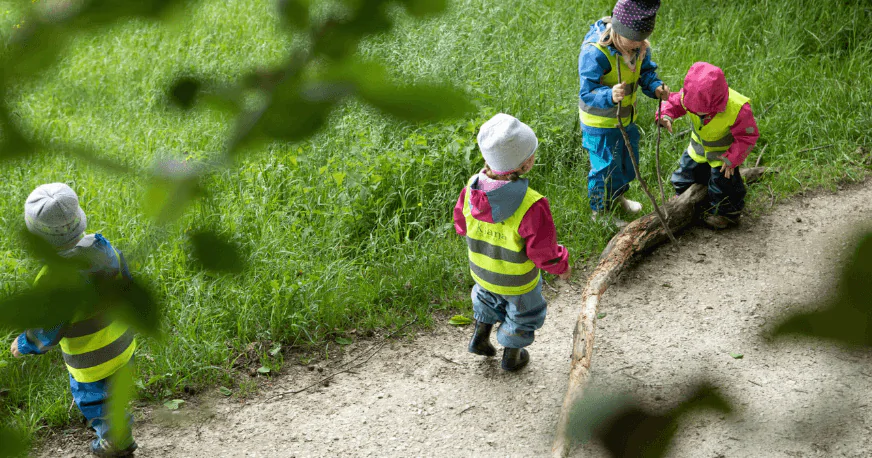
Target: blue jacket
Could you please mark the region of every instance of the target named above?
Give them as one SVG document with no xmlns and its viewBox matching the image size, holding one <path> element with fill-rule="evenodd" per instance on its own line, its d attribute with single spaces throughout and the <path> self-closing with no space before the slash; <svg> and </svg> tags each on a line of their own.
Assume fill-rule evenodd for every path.
<svg viewBox="0 0 872 458">
<path fill-rule="evenodd" d="M 121 261 L 120 266 L 114 248 L 100 233 L 92 235 L 87 235 L 72 249 L 60 252 L 60 256 L 70 258 L 76 257 L 87 260 L 88 269 L 82 272 L 87 277 L 94 275 L 105 275 L 111 277 L 117 275 L 119 272 L 127 278 L 131 278 L 126 262 L 120 252 Z M 66 322 L 48 329 L 30 329 L 18 336 L 18 349 L 21 354 L 43 354 L 55 347 L 63 337 L 63 332 Z"/>
<path fill-rule="evenodd" d="M 606 29 L 606 24 L 600 20 L 591 26 L 589 31 L 585 37 L 580 50 L 578 67 L 580 82 L 579 96 L 587 105 L 598 108 L 612 108 L 616 106 L 612 99 L 612 91 L 611 87 L 600 84 L 601 77 L 606 73 L 612 70 L 608 59 L 598 48 L 587 44 L 597 42 L 602 32 Z M 641 64 L 639 84 L 644 94 L 655 99 L 655 90 L 663 83 L 656 74 L 657 65 L 651 60 L 651 50 L 649 46 Z M 597 128 L 586 126 L 582 123 L 582 131 L 592 133 L 603 133 L 612 129 Z M 620 55 L 616 48 L 609 46 L 609 50 L 612 55 Z"/>
</svg>

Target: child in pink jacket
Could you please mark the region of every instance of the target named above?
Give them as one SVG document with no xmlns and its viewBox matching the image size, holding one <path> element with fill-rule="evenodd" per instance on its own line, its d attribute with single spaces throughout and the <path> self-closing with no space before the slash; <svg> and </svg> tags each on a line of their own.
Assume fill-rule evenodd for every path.
<svg viewBox="0 0 872 458">
<path fill-rule="evenodd" d="M 708 205 L 704 220 L 711 228 L 722 229 L 736 223 L 743 207 L 746 190 L 738 168 L 745 160 L 759 137 L 759 133 L 748 98 L 728 87 L 723 71 L 714 65 L 704 62 L 696 62 L 690 67 L 681 90 L 670 94 L 667 101 L 663 103 L 661 116 L 656 120 L 671 133 L 673 120 L 687 114 L 692 124 L 690 144 L 680 159 L 679 168 L 670 176 L 677 195 L 681 194 L 695 183 L 706 184 L 708 188 Z"/>
<path fill-rule="evenodd" d="M 568 280 L 571 272 L 567 250 L 557 243 L 557 235 L 547 199 L 530 187 L 527 179 L 520 176 L 532 170 L 538 141 L 530 127 L 510 115 L 499 113 L 482 125 L 477 140 L 486 163 L 485 168 L 471 178 L 461 192 L 453 212 L 455 230 L 467 241 L 470 272 L 475 282 L 472 292 L 475 329 L 468 348 L 470 352 L 485 356 L 494 356 L 496 352 L 489 339 L 493 324 L 501 322 L 496 339 L 504 348 L 501 365 L 505 371 L 516 371 L 528 364 L 529 355 L 525 347 L 533 343 L 535 331 L 545 323 L 546 302 L 542 294 L 541 269 Z"/>
</svg>

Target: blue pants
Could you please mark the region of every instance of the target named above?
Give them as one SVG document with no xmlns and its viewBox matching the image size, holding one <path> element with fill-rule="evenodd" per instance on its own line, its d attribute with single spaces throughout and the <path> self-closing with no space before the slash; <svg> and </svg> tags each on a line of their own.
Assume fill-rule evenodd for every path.
<svg viewBox="0 0 872 458">
<path fill-rule="evenodd" d="M 721 215 L 734 218 L 743 209 L 746 189 L 738 167 L 734 169 L 733 173 L 729 179 L 724 176 L 719 167 L 713 167 L 706 163 L 699 163 L 693 160 L 685 150 L 679 161 L 679 167 L 670 178 L 677 195 L 681 194 L 695 183 L 708 185 L 708 195 L 707 212 L 714 215 Z"/>
<path fill-rule="evenodd" d="M 109 433 L 110 426 L 108 421 L 109 409 L 107 402 L 109 398 L 109 386 L 111 383 L 111 377 L 96 382 L 84 383 L 76 381 L 70 374 L 70 386 L 73 397 L 76 404 L 85 417 L 90 427 L 94 429 L 97 435 L 98 439 L 104 439 L 111 440 Z M 127 429 L 121 437 L 128 437 L 132 443 L 132 416 L 128 413 L 128 420 Z M 123 447 L 128 444 L 117 444 Z"/>
<path fill-rule="evenodd" d="M 613 200 L 621 195 L 629 189 L 629 185 L 635 178 L 635 171 L 627 148 L 619 128 L 612 129 L 598 129 L 596 133 L 584 131 L 582 146 L 587 150 L 591 164 L 591 169 L 588 176 L 588 193 L 591 210 L 599 212 L 607 210 L 611 207 Z M 626 128 L 637 162 L 639 158 L 639 146 L 640 134 L 637 126 L 631 122 Z"/>
<path fill-rule="evenodd" d="M 547 304 L 542 294 L 542 281 L 540 280 L 535 289 L 522 295 L 502 295 L 491 292 L 475 284 L 471 294 L 475 319 L 482 323 L 489 324 L 502 323 L 497 332 L 497 340 L 500 345 L 511 348 L 522 348 L 534 343 L 534 331 L 542 327 L 546 316 L 546 308 Z"/>
</svg>

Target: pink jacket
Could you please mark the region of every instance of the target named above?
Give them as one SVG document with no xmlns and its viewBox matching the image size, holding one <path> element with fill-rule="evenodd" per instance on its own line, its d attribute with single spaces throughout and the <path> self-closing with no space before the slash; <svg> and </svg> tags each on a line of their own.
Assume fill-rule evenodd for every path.
<svg viewBox="0 0 872 458">
<path fill-rule="evenodd" d="M 681 100 L 683 94 L 685 107 L 693 113 L 704 115 L 702 121 L 705 126 L 715 114 L 725 110 L 728 98 L 728 86 L 722 70 L 715 66 L 705 62 L 696 62 L 690 68 L 686 76 L 683 87 L 680 92 L 670 93 L 668 101 L 662 103 L 662 115 L 672 119 L 680 118 L 687 112 L 682 105 Z M 735 123 L 730 129 L 734 139 L 732 144 L 723 156 L 733 168 L 742 164 L 759 138 L 759 131 L 750 104 L 746 103 L 741 108 Z"/>
<path fill-rule="evenodd" d="M 559 276 L 568 269 L 568 252 L 566 248 L 558 244 L 556 232 L 548 200 L 543 197 L 531 206 L 522 219 L 519 228 L 519 235 L 526 240 L 526 255 L 538 268 Z M 523 199 L 523 194 L 511 188 L 518 188 L 523 184 L 526 192 L 526 180 L 521 180 L 501 189 L 488 191 L 473 188 L 471 197 L 474 219 L 491 223 L 501 221 L 509 217 L 520 204 L 519 197 Z M 453 211 L 454 226 L 457 233 L 465 237 L 467 229 L 463 209 L 467 188 L 465 187 L 461 192 Z"/>
</svg>

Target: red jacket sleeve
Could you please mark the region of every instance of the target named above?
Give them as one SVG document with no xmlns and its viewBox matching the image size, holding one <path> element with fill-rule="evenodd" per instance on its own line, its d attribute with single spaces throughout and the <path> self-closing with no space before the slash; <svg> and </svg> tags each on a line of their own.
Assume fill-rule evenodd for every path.
<svg viewBox="0 0 872 458">
<path fill-rule="evenodd" d="M 680 92 L 674 92 L 670 93 L 667 101 L 662 102 L 662 115 L 672 119 L 676 119 L 686 114 L 686 111 L 682 105 Z M 656 110 L 655 112 L 655 120 L 659 120 L 660 118 L 656 116 Z"/>
<path fill-rule="evenodd" d="M 745 103 L 741 108 L 736 121 L 730 130 L 734 140 L 731 146 L 723 156 L 729 163 L 729 167 L 736 167 L 741 165 L 745 160 L 759 137 L 759 131 L 749 103 Z"/>
<path fill-rule="evenodd" d="M 557 244 L 556 230 L 548 201 L 543 197 L 531 206 L 523 218 L 519 227 L 519 234 L 526 239 L 526 253 L 530 260 L 539 268 L 552 274 L 559 275 L 565 272 L 568 268 L 568 252 L 565 247 Z"/>
<path fill-rule="evenodd" d="M 453 210 L 454 227 L 457 234 L 462 236 L 466 236 L 466 222 L 465 218 L 463 214 L 463 208 L 465 196 L 466 187 L 464 187 Z"/>
</svg>

